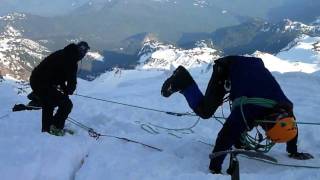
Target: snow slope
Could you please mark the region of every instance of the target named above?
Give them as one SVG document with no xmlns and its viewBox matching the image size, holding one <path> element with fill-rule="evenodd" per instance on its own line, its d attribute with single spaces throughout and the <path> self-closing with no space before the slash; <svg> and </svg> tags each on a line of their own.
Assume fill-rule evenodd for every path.
<svg viewBox="0 0 320 180">
<path fill-rule="evenodd" d="M 269 69 L 283 73 L 285 72 L 300 71 L 298 72 L 312 73 L 320 70 L 320 51 L 319 47 L 320 41 L 320 37 L 311 37 L 306 35 L 302 35 L 302 36 L 296 39 L 285 48 L 281 52 L 276 55 L 272 55 L 267 53 L 260 52 L 256 52 L 252 55 L 263 59 L 265 64 Z"/>
<path fill-rule="evenodd" d="M 11 113 L 10 110 L 13 104 L 27 102 L 26 93 L 16 94 L 29 89 L 17 89 L 22 86 L 11 80 L 0 82 L 1 101 L 0 112 L 0 172 L 2 180 L 32 180 L 74 180 L 104 179 L 119 180 L 125 179 L 134 180 L 163 180 L 180 179 L 194 180 L 231 179 L 225 175 L 211 175 L 207 169 L 209 162 L 208 156 L 213 148 L 199 141 L 212 144 L 214 142 L 221 125 L 215 120 L 201 120 L 193 130 L 193 133 L 170 131 L 158 128 L 158 134 L 151 134 L 141 128 L 142 124 L 151 123 L 170 128 L 182 128 L 189 127 L 197 121 L 197 117 L 176 117 L 161 113 L 88 99 L 77 96 L 71 96 L 74 106 L 71 117 L 103 134 L 115 135 L 132 139 L 163 149 L 163 153 L 135 144 L 126 142 L 112 138 L 103 137 L 97 141 L 89 137 L 84 130 L 67 122 L 67 127 L 74 129 L 77 133 L 72 136 L 57 137 L 41 133 L 41 111 L 31 111 Z M 161 97 L 160 90 L 162 83 L 172 73 L 168 71 L 159 71 L 129 70 L 116 74 L 110 71 L 92 82 L 79 80 L 78 88 L 76 93 L 161 110 L 179 112 L 186 112 L 190 111 L 183 97 L 177 93 L 168 99 Z M 268 68 L 272 71 L 287 70 L 273 73 L 287 95 L 295 104 L 295 115 L 299 121 L 314 122 L 319 123 L 318 112 L 320 105 L 320 74 L 315 67 L 312 71 L 305 66 L 294 69 L 295 61 L 276 59 L 277 67 L 266 62 L 274 57 L 261 53 L 262 57 Z M 307 169 L 276 166 L 240 157 L 241 178 L 248 180 L 268 180 L 273 179 L 288 180 L 300 179 L 309 180 L 320 179 L 320 169 Z M 306 161 L 299 161 L 287 159 L 285 151 L 285 145 L 281 144 L 274 147 L 268 154 L 277 158 L 282 162 L 315 165 L 320 166 L 320 138 L 318 134 L 319 126 L 301 125 L 299 131 L 299 150 L 312 153 L 317 159 Z M 191 72 L 203 92 L 211 75 L 211 71 L 203 71 L 199 68 L 193 68 Z M 228 107 L 224 105 L 224 113 L 228 115 Z M 221 110 L 217 110 L 216 116 L 221 116 Z M 224 171 L 228 165 L 228 159 L 224 164 Z"/>
<path fill-rule="evenodd" d="M 320 48 L 319 50 L 320 37 L 312 37 L 304 35 L 299 38 L 295 40 L 292 48 L 288 47 L 289 49 L 286 48 L 276 56 L 282 59 L 288 59 L 292 61 L 303 62 L 318 65 L 320 64 Z"/>
</svg>

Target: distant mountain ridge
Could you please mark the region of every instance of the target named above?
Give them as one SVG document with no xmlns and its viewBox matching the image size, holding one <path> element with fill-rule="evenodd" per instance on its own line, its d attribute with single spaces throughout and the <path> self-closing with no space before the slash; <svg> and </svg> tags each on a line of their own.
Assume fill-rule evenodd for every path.
<svg viewBox="0 0 320 180">
<path fill-rule="evenodd" d="M 209 65 L 213 64 L 213 61 L 219 58 L 222 53 L 216 50 L 211 42 L 200 41 L 196 43 L 195 48 L 186 50 L 178 48 L 172 45 L 166 44 L 161 43 L 154 40 L 149 40 L 145 42 L 143 47 L 139 53 L 140 59 L 140 65 L 136 68 L 141 69 L 150 69 L 169 70 L 177 67 L 182 64 L 184 67 L 189 68 L 199 67 L 205 64 Z"/>
<path fill-rule="evenodd" d="M 0 21 L 2 21 L 2 23 L 7 22 L 7 24 L 3 26 L 0 32 L 0 74 L 4 75 L 8 74 L 15 78 L 20 79 L 28 79 L 31 71 L 35 65 L 39 63 L 44 56 L 49 53 L 48 49 L 37 42 L 27 38 L 23 37 L 23 30 L 18 30 L 10 23 L 19 20 L 26 18 L 24 14 L 15 13 L 15 14 L 0 17 Z"/>
<path fill-rule="evenodd" d="M 215 60 L 221 57 L 221 52 L 217 51 L 211 42 L 200 41 L 197 48 L 186 50 L 177 48 L 172 45 L 167 45 L 153 40 L 145 41 L 145 45 L 140 52 L 140 64 L 139 69 L 146 69 L 171 70 L 175 69 L 178 65 L 182 65 L 187 68 L 203 67 L 207 64 L 211 67 Z M 256 51 L 248 56 L 255 56 L 263 59 L 266 66 L 272 70 L 281 72 L 300 71 L 307 73 L 311 73 L 320 70 L 320 37 L 313 37 L 303 34 L 290 43 L 278 53 L 274 55 L 266 52 Z M 287 27 L 288 30 L 298 24 L 295 23 L 289 23 L 292 25 Z M 310 30 L 310 26 L 306 29 Z M 304 32 L 310 32 L 309 30 Z"/>
<path fill-rule="evenodd" d="M 319 23 L 315 22 L 308 25 L 299 22 L 293 21 L 286 19 L 278 23 L 272 23 L 262 20 L 258 19 L 254 19 L 239 25 L 223 28 L 217 30 L 211 33 L 189 33 L 185 34 L 177 43 L 182 47 L 189 47 L 193 45 L 196 41 L 203 39 L 211 40 L 215 45 L 218 49 L 222 50 L 226 55 L 235 54 L 251 54 L 257 50 L 272 53 L 276 53 L 288 45 L 292 41 L 299 36 L 303 34 L 314 36 L 320 36 L 320 27 Z"/>
<path fill-rule="evenodd" d="M 83 68 L 79 76 L 92 79 L 104 72 L 116 68 L 132 69 L 139 65 L 142 56 L 149 60 L 144 67 L 168 69 L 168 64 L 177 64 L 178 61 L 173 54 L 172 62 L 160 65 L 161 59 L 151 53 L 142 54 L 143 50 L 148 50 L 145 39 L 151 35 L 155 37 L 158 47 L 157 52 L 164 51 L 191 55 L 195 55 L 203 50 L 199 50 L 198 42 L 205 42 L 213 51 L 213 55 L 251 54 L 257 50 L 272 53 L 277 53 L 302 34 L 313 36 L 319 36 L 320 19 L 310 24 L 305 24 L 287 19 L 277 23 L 272 23 L 256 18 L 249 17 L 253 14 L 259 17 L 265 17 L 268 9 L 279 5 L 287 0 L 274 0 L 257 2 L 252 0 L 235 0 L 232 5 L 241 5 L 243 11 L 258 4 L 266 6 L 261 13 L 256 10 L 249 12 L 237 11 L 230 3 L 222 0 L 103 0 L 80 0 L 66 1 L 60 0 L 56 3 L 67 3 L 66 6 L 72 6 L 71 11 L 64 15 L 49 17 L 43 17 L 38 15 L 15 13 L 8 15 L 13 17 L 23 15 L 23 18 L 0 18 L 0 32 L 3 32 L 1 44 L 6 44 L 8 36 L 8 24 L 21 35 L 16 37 L 10 44 L 16 44 L 18 48 L 12 48 L 12 52 L 3 48 L 0 57 L 1 62 L 7 66 L 7 61 L 11 61 L 8 56 L 15 53 L 16 58 L 11 59 L 16 62 L 10 67 L 16 71 L 24 69 L 25 73 L 21 73 L 17 77 L 25 79 L 32 68 L 45 56 L 50 52 L 60 49 L 69 43 L 81 40 L 86 40 L 94 51 L 98 52 L 99 56 L 104 57 L 99 61 L 92 61 L 83 63 Z M 46 50 L 31 49 L 31 51 L 13 51 L 27 45 L 20 44 L 27 41 Z M 192 58 L 190 63 L 182 62 L 188 66 L 196 61 Z M 36 5 L 41 0 L 32 0 Z M 2 68 L 2 72 L 10 70 Z M 26 59 L 31 62 L 21 62 Z M 14 74 L 12 69 L 9 74 Z M 206 62 L 200 59 L 200 63 Z M 73 1 L 77 4 L 72 5 Z"/>
<path fill-rule="evenodd" d="M 28 17 L 26 14 L 17 13 L 13 13 L 5 16 L 0 16 L 0 75 L 4 76 L 8 75 L 16 79 L 24 80 L 28 80 L 28 79 L 33 68 L 38 64 L 48 55 L 53 51 L 49 49 L 51 43 L 50 40 L 43 39 L 41 40 L 34 40 L 29 38 L 24 34 L 26 33 L 22 25 L 20 27 L 18 22 L 22 22 L 26 21 Z M 103 61 L 103 56 L 96 52 L 89 52 L 80 68 L 82 68 L 85 70 L 91 70 L 91 62 L 95 60 Z M 76 43 L 76 38 L 72 40 Z M 61 50 L 66 44 L 60 48 Z M 85 75 L 81 77 L 86 78 Z"/>
</svg>

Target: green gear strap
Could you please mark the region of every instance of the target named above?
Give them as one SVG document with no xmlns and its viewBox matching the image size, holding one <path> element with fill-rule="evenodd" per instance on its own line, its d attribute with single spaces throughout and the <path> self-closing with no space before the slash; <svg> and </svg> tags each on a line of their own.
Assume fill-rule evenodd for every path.
<svg viewBox="0 0 320 180">
<path fill-rule="evenodd" d="M 275 101 L 270 99 L 262 98 L 249 98 L 245 96 L 243 96 L 236 99 L 232 102 L 232 110 L 237 107 L 240 106 L 247 104 L 251 104 L 268 108 L 272 108 L 278 103 Z"/>
<path fill-rule="evenodd" d="M 270 99 L 260 98 L 250 98 L 243 96 L 236 99 L 232 102 L 232 106 L 231 111 L 233 111 L 236 107 L 240 106 L 241 114 L 247 129 L 249 132 L 250 128 L 249 127 L 243 111 L 243 105 L 250 104 L 251 104 L 268 108 L 272 108 L 277 104 L 276 101 Z"/>
<path fill-rule="evenodd" d="M 245 117 L 243 109 L 243 105 L 250 104 L 251 104 L 268 108 L 272 108 L 278 103 L 275 101 L 270 99 L 260 98 L 250 98 L 243 96 L 236 99 L 232 102 L 232 106 L 231 111 L 235 109 L 236 107 L 240 106 L 240 112 L 241 110 L 242 117 L 247 129 L 247 131 L 242 134 L 241 137 L 241 141 L 244 145 L 246 149 L 253 150 L 266 153 L 267 152 L 273 147 L 275 143 L 274 143 L 269 140 L 265 138 L 261 140 L 262 139 L 251 137 L 248 133 L 250 130 L 249 126 Z M 265 141 L 265 144 L 261 144 L 262 141 Z M 259 133 L 259 132 L 260 131 L 256 132 Z"/>
</svg>

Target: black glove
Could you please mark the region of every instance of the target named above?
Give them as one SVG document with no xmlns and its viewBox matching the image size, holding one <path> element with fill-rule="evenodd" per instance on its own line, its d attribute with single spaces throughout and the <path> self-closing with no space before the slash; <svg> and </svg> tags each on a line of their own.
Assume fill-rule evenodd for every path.
<svg viewBox="0 0 320 180">
<path fill-rule="evenodd" d="M 290 153 L 288 156 L 291 158 L 299 160 L 306 160 L 315 158 L 311 155 L 312 154 L 307 153 L 298 152 L 294 153 Z"/>
<path fill-rule="evenodd" d="M 184 90 L 186 88 L 195 82 L 189 73 L 183 66 L 179 66 L 173 73 L 163 84 L 161 91 L 162 96 L 167 97 L 168 97 L 172 94 L 178 91 Z"/>
<path fill-rule="evenodd" d="M 66 89 L 66 94 L 68 95 L 72 95 L 74 92 L 76 88 L 75 86 L 67 86 Z"/>
<path fill-rule="evenodd" d="M 68 94 L 66 95 L 73 95 L 74 91 L 75 90 L 72 90 L 68 89 L 66 93 Z"/>
</svg>

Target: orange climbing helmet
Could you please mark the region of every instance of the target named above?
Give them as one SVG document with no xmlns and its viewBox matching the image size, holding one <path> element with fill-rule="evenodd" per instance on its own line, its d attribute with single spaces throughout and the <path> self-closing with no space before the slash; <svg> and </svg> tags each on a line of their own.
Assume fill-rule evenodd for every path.
<svg viewBox="0 0 320 180">
<path fill-rule="evenodd" d="M 280 116 L 275 122 L 274 126 L 267 130 L 266 133 L 267 138 L 271 140 L 272 142 L 277 143 L 282 143 L 287 142 L 291 140 L 296 137 L 297 133 L 297 128 L 296 123 L 294 117 L 285 117 L 281 118 Z"/>
</svg>

